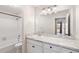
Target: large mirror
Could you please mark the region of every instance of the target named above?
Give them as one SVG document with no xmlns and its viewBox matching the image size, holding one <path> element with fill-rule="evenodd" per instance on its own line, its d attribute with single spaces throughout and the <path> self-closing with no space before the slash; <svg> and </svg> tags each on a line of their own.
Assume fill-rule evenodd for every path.
<svg viewBox="0 0 79 59">
<path fill-rule="evenodd" d="M 57 9 L 57 12 L 51 12 L 53 13 L 49 12 L 49 13 L 45 11 L 44 10 L 46 8 L 42 8 L 38 7 L 40 8 L 35 8 L 35 33 L 39 34 L 43 34 L 41 35 L 45 34 L 49 35 L 47 34 L 56 35 L 66 36 L 70 37 L 74 35 L 73 24 L 74 23 L 73 20 L 73 11 L 72 10 L 74 9 L 69 7 L 71 6 L 67 6 L 70 8 L 66 8 L 66 7 L 62 10 L 58 11 Z M 43 11 L 42 12 L 46 12 L 47 13 L 42 14 L 41 12 L 42 9 Z M 51 11 L 52 9 L 48 7 L 48 10 Z M 59 7 L 58 9 L 60 9 Z"/>
</svg>

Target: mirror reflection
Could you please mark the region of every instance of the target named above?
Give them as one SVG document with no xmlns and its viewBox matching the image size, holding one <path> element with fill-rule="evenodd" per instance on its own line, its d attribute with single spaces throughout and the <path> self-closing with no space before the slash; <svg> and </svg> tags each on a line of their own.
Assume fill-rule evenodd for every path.
<svg viewBox="0 0 79 59">
<path fill-rule="evenodd" d="M 55 34 L 58 35 L 65 35 L 70 36 L 71 32 L 70 34 L 70 16 L 69 14 L 67 21 L 65 17 L 59 18 L 55 18 Z"/>
</svg>

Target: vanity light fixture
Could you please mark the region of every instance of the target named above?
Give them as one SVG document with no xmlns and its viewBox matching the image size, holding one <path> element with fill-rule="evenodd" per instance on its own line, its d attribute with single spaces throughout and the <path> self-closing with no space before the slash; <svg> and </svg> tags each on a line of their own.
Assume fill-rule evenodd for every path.
<svg viewBox="0 0 79 59">
<path fill-rule="evenodd" d="M 47 10 L 47 11 L 51 12 L 49 11 L 52 11 L 52 8 L 48 7 Z"/>
<path fill-rule="evenodd" d="M 46 8 L 44 8 L 42 9 L 40 14 L 43 15 L 47 15 L 47 11 Z"/>
<path fill-rule="evenodd" d="M 55 9 L 56 11 L 56 4 L 55 6 L 44 8 L 42 9 L 40 14 L 43 15 L 51 15 L 52 13 L 56 13 Z"/>
</svg>

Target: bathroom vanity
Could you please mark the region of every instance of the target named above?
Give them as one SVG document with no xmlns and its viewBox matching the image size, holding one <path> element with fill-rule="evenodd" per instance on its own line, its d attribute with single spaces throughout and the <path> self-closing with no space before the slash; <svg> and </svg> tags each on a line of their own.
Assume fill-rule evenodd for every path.
<svg viewBox="0 0 79 59">
<path fill-rule="evenodd" d="M 79 51 L 78 41 L 74 41 L 74 40 L 66 38 L 65 39 L 63 38 L 58 38 L 52 37 L 42 36 L 34 35 L 30 35 L 32 36 L 27 36 L 26 40 L 27 44 L 26 45 L 27 49 L 26 52 L 31 53 L 78 53 Z"/>
<path fill-rule="evenodd" d="M 25 43 L 26 47 L 26 52 L 31 53 L 75 53 L 79 52 L 79 40 L 76 36 L 76 31 L 77 33 L 76 28 L 76 16 L 75 18 L 76 12 L 74 6 L 71 6 L 67 7 L 69 6 L 64 7 L 66 6 L 60 7 L 62 6 L 57 6 L 55 11 L 57 11 L 52 13 L 53 14 L 42 14 L 41 16 L 40 12 L 42 9 L 46 9 L 44 6 L 43 8 L 39 7 L 35 8 L 35 12 L 34 16 L 35 15 L 34 19 L 34 23 L 32 25 L 34 26 L 29 27 L 29 23 L 27 28 L 26 31 L 26 42 L 28 43 Z M 30 30 L 28 33 L 27 29 Z M 51 8 L 49 5 L 49 9 Z M 62 10 L 59 10 L 60 9 Z M 29 28 L 31 29 L 28 29 Z M 31 35 L 28 35 L 29 34 Z M 52 35 L 49 35 L 50 34 Z"/>
</svg>

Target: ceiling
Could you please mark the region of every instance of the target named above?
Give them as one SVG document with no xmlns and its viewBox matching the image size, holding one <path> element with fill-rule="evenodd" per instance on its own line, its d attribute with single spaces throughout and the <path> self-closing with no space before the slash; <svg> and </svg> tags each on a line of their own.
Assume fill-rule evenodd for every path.
<svg viewBox="0 0 79 59">
<path fill-rule="evenodd" d="M 21 13 L 21 7 L 20 6 L 8 5 L 0 5 L 0 12 L 3 12 L 13 14 L 17 15 Z"/>
<path fill-rule="evenodd" d="M 50 7 L 54 7 L 58 5 L 33 5 L 33 7 L 40 8 L 40 9 Z"/>
<path fill-rule="evenodd" d="M 0 5 L 0 12 L 4 12 L 16 15 L 20 15 L 22 12 L 22 10 L 23 6 L 30 6 L 40 9 L 40 10 L 44 8 L 52 7 L 56 7 L 56 11 L 60 11 L 63 10 L 68 9 L 72 6 L 65 5 Z"/>
</svg>

